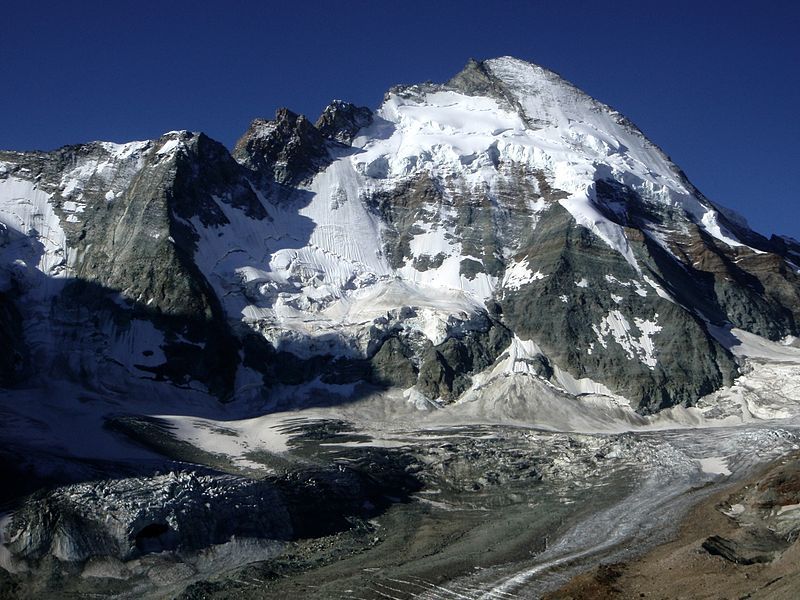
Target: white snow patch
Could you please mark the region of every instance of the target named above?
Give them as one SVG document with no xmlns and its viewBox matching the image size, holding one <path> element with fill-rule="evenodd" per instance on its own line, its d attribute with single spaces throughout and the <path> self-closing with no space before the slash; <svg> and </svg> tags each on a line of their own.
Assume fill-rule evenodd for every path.
<svg viewBox="0 0 800 600">
<path fill-rule="evenodd" d="M 730 506 L 729 510 L 721 510 L 721 512 L 727 516 L 734 518 L 741 515 L 746 511 L 745 506 L 739 503 L 737 503 Z"/>
<path fill-rule="evenodd" d="M 21 275 L 20 269 L 25 270 L 33 268 L 50 277 L 62 278 L 67 276 L 69 259 L 65 233 L 50 201 L 51 196 L 39 190 L 34 182 L 14 177 L 8 177 L 0 181 L 0 222 L 9 230 L 17 232 L 21 237 L 9 247 L 10 254 L 6 257 L 0 255 L 0 286 L 4 286 L 4 279 L 10 275 L 8 262 L 12 256 L 16 261 L 13 271 L 17 273 L 14 277 Z M 30 244 L 31 237 L 41 244 L 41 250 L 33 248 Z"/>
<path fill-rule="evenodd" d="M 511 262 L 506 269 L 501 286 L 507 289 L 517 290 L 529 283 L 546 278 L 546 275 L 538 271 L 534 272 L 530 270 L 527 258 L 523 258 L 520 262 Z"/>
<path fill-rule="evenodd" d="M 436 223 L 417 223 L 415 226 L 427 229 L 424 233 L 415 235 L 409 242 L 410 251 L 414 257 L 425 256 L 434 257 L 440 254 L 447 256 L 453 255 L 455 251 L 460 249 L 452 240 L 452 236 L 448 236 L 448 232 L 441 226 Z"/>
<path fill-rule="evenodd" d="M 508 356 L 488 370 L 474 377 L 473 391 L 486 386 L 491 380 L 503 375 L 513 373 L 537 376 L 536 370 L 532 365 L 532 359 L 545 356 L 540 347 L 533 340 L 522 340 L 515 336 L 510 345 L 503 354 Z M 577 379 L 550 361 L 553 372 L 554 384 L 560 389 L 575 396 L 588 394 L 606 396 L 623 405 L 629 405 L 628 401 L 615 394 L 604 385 L 588 378 Z"/>
<path fill-rule="evenodd" d="M 774 342 L 750 332 L 737 328 L 729 329 L 708 324 L 709 330 L 721 344 L 738 357 L 767 360 L 776 363 L 789 363 L 800 364 L 800 348 L 792 345 L 795 340 L 791 336 L 780 342 Z"/>
<path fill-rule="evenodd" d="M 647 296 L 647 292 L 646 290 L 641 284 L 638 280 L 633 280 L 633 284 L 635 287 L 635 293 L 640 296 L 642 297 L 646 297 Z"/>
<path fill-rule="evenodd" d="M 162 348 L 164 341 L 163 333 L 159 330 L 149 321 L 133 319 L 127 330 L 115 329 L 115 337 L 107 351 L 108 357 L 114 360 L 119 364 L 124 366 L 129 372 L 141 374 L 140 367 L 153 367 L 166 363 L 166 357 Z"/>
<path fill-rule="evenodd" d="M 578 224 L 590 230 L 594 233 L 609 246 L 616 251 L 639 273 L 640 269 L 631 249 L 623 228 L 619 225 L 609 220 L 598 211 L 590 200 L 589 192 L 585 191 L 581 193 L 574 194 L 567 198 L 558 201 L 561 205 L 568 210 Z"/>
<path fill-rule="evenodd" d="M 787 512 L 791 512 L 800 509 L 800 503 L 795 504 L 785 505 L 784 505 L 779 508 L 777 515 L 781 515 Z"/>
<path fill-rule="evenodd" d="M 677 303 L 673 297 L 660 285 L 656 281 L 649 277 L 643 274 L 644 281 L 653 288 L 658 296 L 669 301 L 673 303 Z M 637 291 L 638 294 L 638 288 Z"/>
<path fill-rule="evenodd" d="M 84 212 L 86 206 L 85 204 L 72 201 L 65 201 L 62 205 L 62 209 L 66 212 Z"/>
<path fill-rule="evenodd" d="M 718 214 L 712 210 L 707 210 L 700 215 L 700 223 L 704 229 L 714 237 L 724 242 L 728 245 L 733 247 L 738 246 L 746 246 L 734 238 L 732 234 L 725 229 L 718 221 Z"/>
<path fill-rule="evenodd" d="M 265 469 L 264 465 L 247 458 L 247 453 L 261 451 L 278 454 L 288 451 L 288 435 L 279 431 L 280 421 L 271 415 L 241 420 L 219 420 L 179 415 L 152 415 L 169 423 L 173 427 L 172 432 L 177 438 L 205 451 L 230 457 L 237 465 L 258 469 Z"/>
<path fill-rule="evenodd" d="M 652 336 L 663 328 L 657 324 L 658 314 L 654 315 L 653 320 L 646 320 L 634 317 L 634 324 L 640 333 L 639 337 L 635 335 L 627 318 L 618 310 L 612 310 L 603 319 L 599 325 L 591 325 L 598 341 L 604 348 L 608 347 L 608 338 L 610 337 L 621 346 L 630 360 L 637 359 L 653 370 L 657 363 L 656 352 Z"/>
<path fill-rule="evenodd" d="M 155 154 L 159 155 L 163 155 L 168 154 L 181 147 L 182 145 L 181 139 L 171 139 L 164 143 Z"/>
<path fill-rule="evenodd" d="M 705 473 L 715 475 L 730 476 L 731 472 L 728 466 L 727 460 L 723 457 L 710 457 L 699 459 L 700 469 Z"/>
<path fill-rule="evenodd" d="M 440 405 L 427 397 L 414 387 L 404 390 L 403 394 L 408 403 L 415 407 L 417 410 L 424 411 L 428 411 L 432 409 L 440 408 Z"/>
<path fill-rule="evenodd" d="M 147 140 L 142 141 L 135 141 L 122 144 L 107 142 L 100 142 L 101 146 L 108 152 L 109 152 L 114 160 L 126 160 L 139 154 L 150 146 L 151 141 Z"/>
</svg>

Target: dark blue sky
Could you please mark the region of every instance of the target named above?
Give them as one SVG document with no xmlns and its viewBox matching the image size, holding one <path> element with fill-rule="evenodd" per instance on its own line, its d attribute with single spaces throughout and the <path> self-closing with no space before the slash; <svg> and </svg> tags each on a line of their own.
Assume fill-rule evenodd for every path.
<svg viewBox="0 0 800 600">
<path fill-rule="evenodd" d="M 82 1 L 67 2 L 6 3 L 0 11 L 0 149 L 46 149 L 95 139 L 122 141 L 155 137 L 171 129 L 201 130 L 230 146 L 255 116 L 272 116 L 279 105 L 316 117 L 329 100 L 338 97 L 375 108 L 391 84 L 446 80 L 460 69 L 469 57 L 486 58 L 508 54 L 543 64 L 628 116 L 668 153 L 707 196 L 744 214 L 757 231 L 785 233 L 800 238 L 800 199 L 795 182 L 800 170 L 800 6 L 786 0 L 749 2 L 701 0 L 586 2 L 432 1 L 227 2 L 183 1 Z"/>
</svg>

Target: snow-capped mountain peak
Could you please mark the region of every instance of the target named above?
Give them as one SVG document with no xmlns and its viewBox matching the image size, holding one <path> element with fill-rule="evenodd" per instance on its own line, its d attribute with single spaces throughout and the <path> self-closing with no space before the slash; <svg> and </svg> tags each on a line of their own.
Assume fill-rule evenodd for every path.
<svg viewBox="0 0 800 600">
<path fill-rule="evenodd" d="M 3 290 L 31 324 L 16 334 L 53 364 L 66 364 L 58 341 L 64 323 L 46 331 L 33 325 L 32 299 L 56 301 L 70 308 L 87 294 L 111 299 L 93 308 L 108 313 L 97 334 L 76 334 L 78 320 L 68 327 L 86 353 L 72 369 L 95 371 L 98 354 L 130 371 L 235 396 L 316 378 L 330 383 L 402 386 L 441 403 L 467 397 L 502 376 L 539 377 L 561 388 L 599 390 L 627 397 L 644 411 L 694 400 L 736 377 L 736 365 L 725 330 L 734 326 L 773 338 L 798 334 L 797 246 L 784 239 L 765 240 L 733 214 L 706 200 L 662 151 L 620 114 L 544 68 L 506 56 L 483 62 L 472 61 L 447 83 L 392 87 L 376 111 L 335 100 L 316 122 L 282 108 L 272 120 L 256 119 L 231 152 L 202 134 L 172 132 L 155 141 L 70 147 L 47 154 L 0 153 L 0 205 L 6 229 L 28 240 L 24 257 L 17 242 L 4 244 Z M 67 286 L 18 285 L 19 260 L 47 278 L 63 278 Z M 519 344 L 531 349 L 524 369 L 503 370 L 504 356 Z M 146 355 L 132 363 L 114 349 L 119 339 Z M 48 230 L 30 228 L 33 213 L 46 217 Z"/>
</svg>

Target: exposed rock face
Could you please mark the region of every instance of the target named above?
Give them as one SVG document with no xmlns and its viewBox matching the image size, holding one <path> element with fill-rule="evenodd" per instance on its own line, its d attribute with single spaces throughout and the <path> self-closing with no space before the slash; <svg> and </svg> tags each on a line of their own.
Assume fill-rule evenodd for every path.
<svg viewBox="0 0 800 600">
<path fill-rule="evenodd" d="M 447 84 L 448 87 L 470 96 L 485 96 L 493 98 L 501 102 L 504 106 L 521 112 L 522 108 L 508 92 L 499 80 L 491 74 L 485 63 L 470 59 L 464 69 L 450 80 Z"/>
<path fill-rule="evenodd" d="M 34 339 L 39 360 L 53 365 L 68 365 L 67 371 L 93 373 L 108 357 L 95 352 L 99 334 L 111 345 L 118 336 L 133 336 L 140 353 L 127 358 L 155 376 L 183 384 L 192 379 L 202 381 L 222 396 L 229 394 L 237 347 L 227 329 L 219 301 L 194 261 L 196 234 L 193 226 L 210 226 L 228 221 L 221 206 L 227 203 L 257 220 L 267 216 L 241 169 L 223 146 L 201 134 L 173 133 L 154 141 L 116 147 L 104 144 L 68 147 L 49 154 L 15 155 L 14 169 L 6 172 L 14 179 L 19 175 L 36 181 L 36 189 L 49 195 L 49 206 L 53 213 L 47 229 L 13 247 L 18 272 L 26 251 L 35 254 L 22 273 L 13 274 L 17 296 L 23 298 L 37 286 L 31 269 L 41 257 L 40 243 L 56 244 L 54 262 L 48 273 L 56 278 L 45 287 L 52 294 L 51 305 L 26 309 L 47 311 L 62 324 L 73 345 L 64 349 L 53 339 Z M 140 323 L 161 333 L 149 334 L 141 330 Z M 147 360 L 163 354 L 163 361 Z M 99 331 L 86 328 L 92 322 Z M 56 223 L 58 240 L 53 236 Z"/>
<path fill-rule="evenodd" d="M 523 286 L 506 288 L 500 300 L 508 326 L 523 339 L 535 339 L 548 357 L 577 376 L 605 382 L 626 397 L 640 398 L 641 410 L 653 411 L 681 402 L 688 403 L 731 381 L 736 371 L 735 364 L 727 352 L 706 330 L 696 315 L 677 304 L 660 296 L 641 279 L 633 267 L 584 228 L 570 226 L 570 215 L 557 204 L 542 215 L 533 238 L 521 258 L 532 272 L 550 274 Z M 658 359 L 649 349 L 658 347 Z M 642 247 L 642 261 L 647 258 Z"/>
<path fill-rule="evenodd" d="M 441 344 L 428 349 L 423 356 L 419 371 L 418 387 L 422 393 L 430 398 L 440 398 L 446 401 L 454 400 L 470 387 L 472 382 L 470 376 L 489 368 L 508 346 L 513 336 L 505 326 L 487 319 L 482 329 L 468 329 L 461 333 L 454 335 Z"/>
<path fill-rule="evenodd" d="M 16 350 L 0 361 L 0 375 L 6 386 L 24 373 L 52 373 L 97 386 L 123 373 L 207 389 L 222 398 L 269 394 L 269 386 L 319 381 L 411 387 L 431 401 L 451 402 L 508 363 L 576 394 L 584 390 L 625 395 L 642 413 L 693 402 L 737 377 L 728 331 L 734 326 L 773 339 L 800 333 L 800 244 L 788 238 L 759 236 L 739 217 L 704 198 L 677 167 L 628 120 L 544 68 L 508 58 L 471 63 L 448 83 L 393 87 L 377 112 L 335 100 L 315 123 L 282 108 L 273 120 L 256 119 L 231 153 L 202 134 L 175 131 L 156 140 L 122 145 L 95 143 L 44 153 L 0 153 L 0 339 Z M 525 347 L 526 357 L 507 361 L 510 349 Z"/>
<path fill-rule="evenodd" d="M 444 257 L 442 255 L 414 257 L 411 252 L 410 242 L 413 237 L 425 232 L 420 226 L 426 219 L 425 211 L 427 207 L 440 205 L 443 201 L 442 190 L 429 176 L 423 174 L 418 178 L 405 182 L 396 188 L 386 192 L 379 192 L 370 198 L 370 204 L 386 226 L 382 233 L 384 251 L 391 266 L 399 269 L 409 260 L 417 259 L 421 271 L 426 271 L 428 266 L 439 267 Z"/>
<path fill-rule="evenodd" d="M 373 119 L 372 111 L 366 107 L 358 107 L 350 103 L 335 99 L 324 111 L 317 121 L 315 125 L 322 135 L 329 139 L 337 141 L 343 144 L 350 145 L 359 130 L 369 126 Z"/>
<path fill-rule="evenodd" d="M 328 153 L 324 136 L 306 117 L 283 108 L 278 110 L 274 120 L 270 121 L 259 119 L 253 121 L 248 130 L 236 144 L 232 156 L 242 164 L 257 173 L 280 184 L 287 185 L 296 185 L 309 177 L 329 162 Z"/>
</svg>

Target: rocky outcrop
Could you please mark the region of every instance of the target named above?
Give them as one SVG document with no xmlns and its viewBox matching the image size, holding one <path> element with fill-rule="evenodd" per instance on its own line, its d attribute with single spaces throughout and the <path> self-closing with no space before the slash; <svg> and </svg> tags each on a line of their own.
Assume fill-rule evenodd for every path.
<svg viewBox="0 0 800 600">
<path fill-rule="evenodd" d="M 372 368 L 372 374 L 371 378 L 376 384 L 392 387 L 410 388 L 418 382 L 419 369 L 416 363 L 414 350 L 405 342 L 395 335 L 384 341 L 371 360 Z"/>
<path fill-rule="evenodd" d="M 373 120 L 372 111 L 366 107 L 358 107 L 350 103 L 335 99 L 323 112 L 317 121 L 315 126 L 324 137 L 346 145 L 350 145 L 358 131 L 370 125 Z"/>
<path fill-rule="evenodd" d="M 232 154 L 237 161 L 263 178 L 264 182 L 274 181 L 279 184 L 289 186 L 296 185 L 308 179 L 330 162 L 325 136 L 304 115 L 298 115 L 285 108 L 277 110 L 274 120 L 257 119 L 253 121 L 245 134 L 237 141 Z"/>
<path fill-rule="evenodd" d="M 612 564 L 605 564 L 587 573 L 575 576 L 559 589 L 543 595 L 546 600 L 566 600 L 576 598 L 590 598 L 706 597 L 711 598 L 734 597 L 764 598 L 787 600 L 794 598 L 800 578 L 796 568 L 798 546 L 797 535 L 796 494 L 786 493 L 796 485 L 797 455 L 750 478 L 745 484 L 739 483 L 734 493 L 730 490 L 703 500 L 682 519 L 678 531 L 661 545 L 651 549 L 643 556 Z"/>
<path fill-rule="evenodd" d="M 474 59 L 469 59 L 465 67 L 457 74 L 447 82 L 446 87 L 471 96 L 486 96 L 494 98 L 510 109 L 521 111 L 521 107 L 498 78 L 492 75 L 490 70 L 486 68 L 485 64 Z"/>
<path fill-rule="evenodd" d="M 417 385 L 419 391 L 429 398 L 446 402 L 455 400 L 472 385 L 471 376 L 490 367 L 508 346 L 513 336 L 509 329 L 501 324 L 487 319 L 482 328 L 469 329 L 455 334 L 439 345 L 430 347 L 422 357 Z"/>
<path fill-rule="evenodd" d="M 629 398 L 637 398 L 641 412 L 649 412 L 680 403 L 689 403 L 731 381 L 737 371 L 733 359 L 706 330 L 696 315 L 677 304 L 660 296 L 634 268 L 587 229 L 570 225 L 570 216 L 556 203 L 542 215 L 526 252 L 514 259 L 541 276 L 523 285 L 506 287 L 500 299 L 505 322 L 521 339 L 534 339 L 551 360 L 578 378 L 589 378 L 603 383 Z M 661 278 L 658 273 L 651 273 L 650 278 Z"/>
<path fill-rule="evenodd" d="M 782 461 L 780 465 L 775 465 L 754 484 L 736 491 L 716 508 L 729 518 L 731 526 L 725 535 L 712 535 L 702 542 L 702 548 L 707 552 L 739 565 L 748 565 L 773 562 L 800 538 L 800 515 L 797 510 L 800 505 L 800 465 L 795 454 L 791 459 Z"/>
<path fill-rule="evenodd" d="M 428 205 L 435 205 L 442 202 L 442 192 L 436 181 L 425 175 L 404 183 L 390 191 L 377 193 L 369 199 L 369 204 L 387 226 L 382 233 L 382 239 L 386 255 L 392 267 L 401 268 L 407 260 L 412 259 L 409 243 L 413 236 L 422 232 L 418 224 L 426 219 L 425 210 Z"/>
<path fill-rule="evenodd" d="M 245 176 L 245 170 L 236 163 L 224 147 L 203 135 L 177 131 L 152 142 L 135 143 L 122 148 L 99 143 L 63 148 L 53 152 L 14 156 L 14 175 L 37 181 L 37 187 L 50 195 L 52 208 L 63 232 L 65 246 L 53 250 L 70 274 L 47 285 L 54 291 L 51 318 L 59 322 L 63 337 L 71 340 L 70 347 L 40 339 L 39 345 L 53 348 L 55 355 L 37 357 L 70 372 L 88 374 L 100 372 L 105 357 L 97 355 L 98 335 L 111 344 L 121 336 L 139 337 L 144 355 L 129 357 L 139 371 L 179 384 L 200 380 L 222 398 L 229 394 L 237 360 L 236 344 L 230 334 L 219 300 L 194 261 L 197 237 L 194 227 L 210 226 L 227 222 L 223 206 L 231 205 L 257 221 L 267 216 Z M 140 339 L 146 335 L 133 326 L 143 322 L 151 323 L 163 338 Z M 151 356 L 164 354 L 163 360 L 147 360 Z"/>
</svg>

